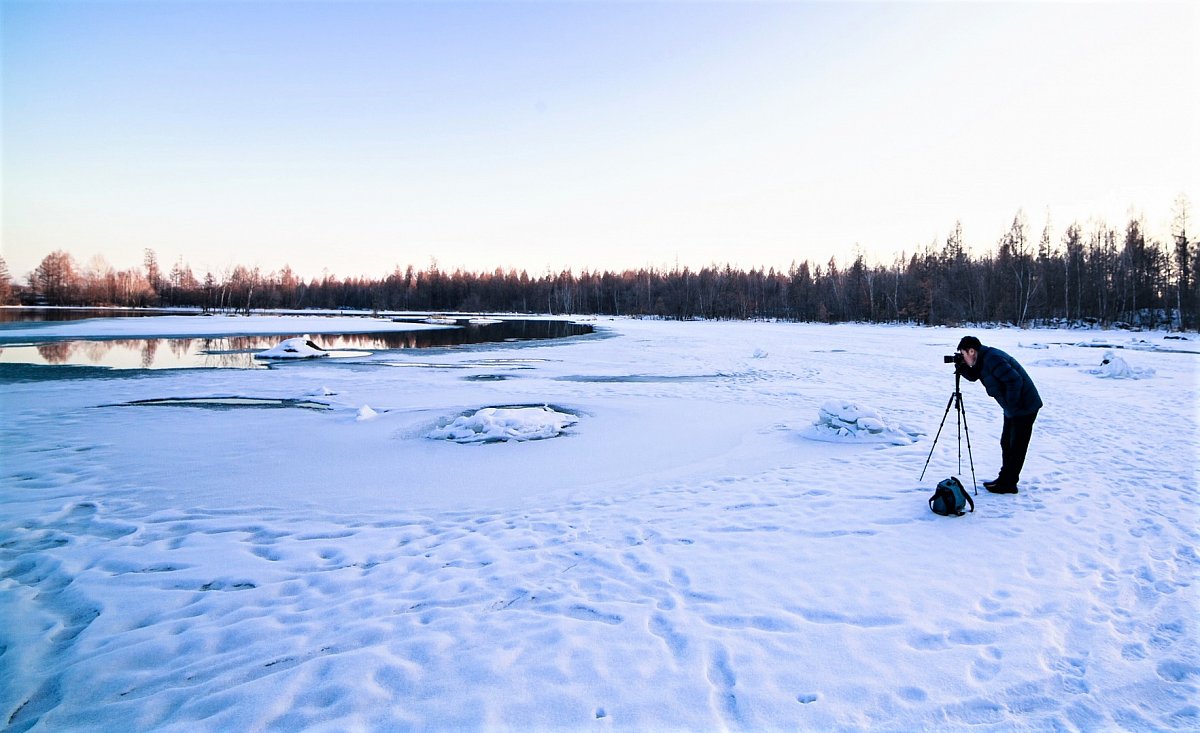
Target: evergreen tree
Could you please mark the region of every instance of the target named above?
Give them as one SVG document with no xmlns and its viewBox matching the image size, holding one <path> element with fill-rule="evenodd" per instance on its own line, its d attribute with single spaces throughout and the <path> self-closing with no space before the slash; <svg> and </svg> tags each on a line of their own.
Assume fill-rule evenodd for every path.
<svg viewBox="0 0 1200 733">
<path fill-rule="evenodd" d="M 1173 229 L 1175 277 L 1175 307 L 1179 314 L 1179 324 L 1182 329 L 1196 328 L 1200 324 L 1197 313 L 1198 303 L 1196 288 L 1194 249 L 1189 241 L 1187 233 L 1188 203 L 1186 198 L 1181 196 L 1176 203 L 1176 211 Z"/>
<path fill-rule="evenodd" d="M 10 273 L 6 262 L 2 255 L 0 258 L 0 305 L 9 305 L 13 298 L 13 291 Z"/>
</svg>

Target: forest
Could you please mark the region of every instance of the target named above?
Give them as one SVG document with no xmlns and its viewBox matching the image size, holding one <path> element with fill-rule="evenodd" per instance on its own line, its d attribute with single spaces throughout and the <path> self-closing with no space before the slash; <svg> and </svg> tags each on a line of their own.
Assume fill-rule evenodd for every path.
<svg viewBox="0 0 1200 733">
<path fill-rule="evenodd" d="M 148 248 L 141 268 L 117 271 L 98 257 L 83 266 L 63 249 L 47 255 L 23 283 L 12 283 L 5 261 L 0 257 L 0 303 L 64 306 L 190 307 L 213 311 L 247 311 L 259 309 L 348 309 L 374 311 L 473 312 L 651 316 L 678 319 L 774 319 L 823 322 L 899 322 L 939 325 L 1002 323 L 1017 325 L 1089 325 L 1196 330 L 1198 323 L 1200 253 L 1187 236 L 1185 207 L 1177 214 L 1169 243 L 1146 238 L 1142 222 L 1132 217 L 1122 230 L 1100 222 L 1072 224 L 1056 237 L 1048 224 L 1036 238 L 1021 211 L 994 245 L 981 254 L 969 254 L 959 222 L 946 238 L 887 263 L 869 262 L 860 254 L 851 262 L 793 263 L 786 271 L 760 268 L 747 270 L 716 264 L 696 270 L 643 268 L 612 272 L 546 272 L 535 275 L 512 269 L 488 272 L 442 271 L 434 263 L 418 271 L 412 264 L 377 278 L 324 276 L 305 281 L 288 266 L 266 273 L 240 266 L 198 275 L 182 259 L 166 270 Z"/>
</svg>

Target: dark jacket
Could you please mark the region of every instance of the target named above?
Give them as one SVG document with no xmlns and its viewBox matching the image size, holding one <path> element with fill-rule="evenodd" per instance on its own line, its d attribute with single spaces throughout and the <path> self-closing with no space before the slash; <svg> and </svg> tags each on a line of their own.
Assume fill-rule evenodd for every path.
<svg viewBox="0 0 1200 733">
<path fill-rule="evenodd" d="M 1044 405 L 1032 380 L 1016 359 L 1001 350 L 986 346 L 981 346 L 975 367 L 971 368 L 963 364 L 959 367 L 959 372 L 970 381 L 982 381 L 988 395 L 994 398 L 1002 408 L 1005 417 L 1013 417 L 1034 414 Z"/>
</svg>

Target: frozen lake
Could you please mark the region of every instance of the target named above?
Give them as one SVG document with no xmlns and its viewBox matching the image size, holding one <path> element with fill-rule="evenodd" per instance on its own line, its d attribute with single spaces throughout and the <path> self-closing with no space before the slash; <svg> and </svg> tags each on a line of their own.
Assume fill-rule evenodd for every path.
<svg viewBox="0 0 1200 733">
<path fill-rule="evenodd" d="M 10 730 L 914 730 L 1194 730 L 1200 723 L 1197 458 L 1200 362 L 1195 339 L 1115 332 L 932 329 L 898 326 L 673 322 L 603 319 L 590 337 L 369 354 L 354 361 L 319 358 L 272 369 L 95 370 L 45 367 L 64 378 L 10 381 L 0 393 L 0 716 Z M 967 332 L 1018 357 L 1045 399 L 1018 495 L 978 494 L 974 515 L 938 518 L 925 503 L 938 479 L 971 474 L 958 463 L 952 415 L 922 482 L 918 478 L 955 381 L 943 358 Z M 56 339 L 221 337 L 196 319 L 168 317 L 38 326 Z M 963 383 L 978 480 L 996 476 L 1001 413 L 979 385 Z M 254 330 L 279 336 L 346 327 L 255 316 Z M 871 418 L 833 432 L 830 414 Z M 1127 368 L 1103 368 L 1110 353 Z"/>
</svg>

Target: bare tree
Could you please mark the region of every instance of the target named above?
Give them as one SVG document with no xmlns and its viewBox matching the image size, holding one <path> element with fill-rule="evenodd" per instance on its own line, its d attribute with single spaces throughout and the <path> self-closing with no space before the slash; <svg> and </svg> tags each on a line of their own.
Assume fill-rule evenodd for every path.
<svg viewBox="0 0 1200 733">
<path fill-rule="evenodd" d="M 49 305 L 75 305 L 79 296 L 79 279 L 77 273 L 77 268 L 71 255 L 61 249 L 46 256 L 30 275 L 30 286 L 36 297 L 40 297 Z"/>
<path fill-rule="evenodd" d="M 144 259 L 145 275 L 146 279 L 154 293 L 155 297 L 161 295 L 163 288 L 163 277 L 157 260 L 157 256 L 154 250 L 147 247 L 144 251 Z"/>
</svg>

